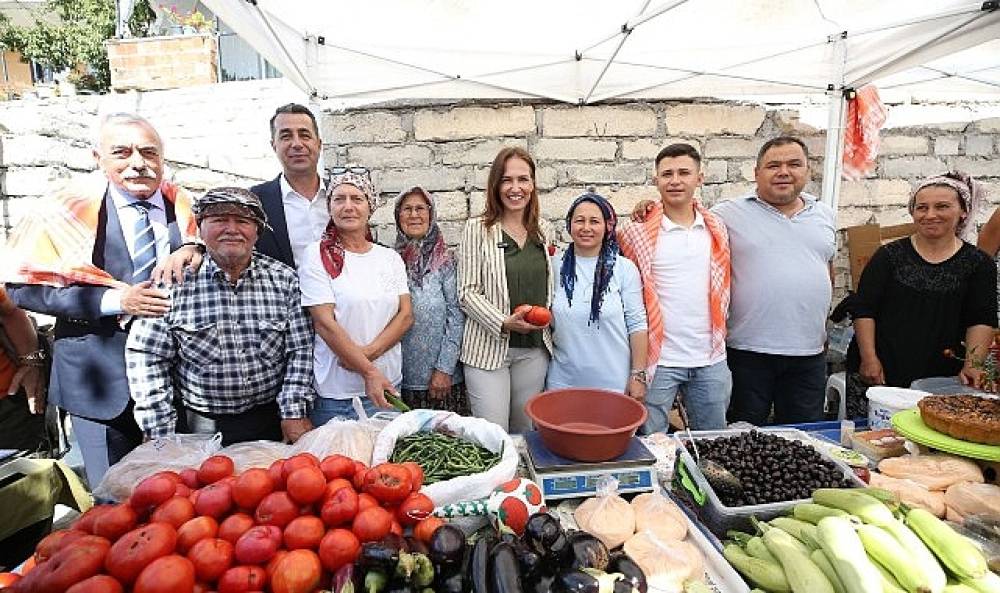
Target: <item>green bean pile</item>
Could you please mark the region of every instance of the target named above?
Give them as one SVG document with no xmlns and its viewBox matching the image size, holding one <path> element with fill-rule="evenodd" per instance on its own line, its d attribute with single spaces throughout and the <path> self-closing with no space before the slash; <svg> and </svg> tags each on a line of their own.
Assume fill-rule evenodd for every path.
<svg viewBox="0 0 1000 593">
<path fill-rule="evenodd" d="M 494 453 L 480 445 L 461 438 L 436 432 L 417 432 L 397 440 L 390 458 L 391 463 L 400 463 L 410 461 L 418 463 L 424 470 L 424 483 L 429 484 L 454 478 L 484 472 L 498 463 L 502 457 L 503 449 L 498 453 Z"/>
</svg>

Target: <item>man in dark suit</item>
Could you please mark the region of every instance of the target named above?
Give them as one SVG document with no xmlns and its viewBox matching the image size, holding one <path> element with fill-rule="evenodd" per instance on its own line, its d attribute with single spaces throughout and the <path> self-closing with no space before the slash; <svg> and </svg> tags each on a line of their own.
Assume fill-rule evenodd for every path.
<svg viewBox="0 0 1000 593">
<path fill-rule="evenodd" d="M 153 288 L 149 279 L 154 265 L 196 232 L 187 193 L 163 180 L 163 144 L 150 122 L 136 115 L 118 113 L 106 117 L 101 124 L 98 144 L 92 151 L 102 174 L 53 193 L 19 223 L 12 236 L 13 250 L 24 255 L 20 282 L 6 285 L 12 302 L 25 309 L 57 317 L 49 400 L 70 413 L 91 488 L 96 487 L 107 470 L 142 441 L 142 434 L 135 422 L 126 375 L 124 351 L 129 325 L 134 317 L 163 315 L 171 306 L 166 292 Z M 52 269 L 71 273 L 49 273 Z"/>
<path fill-rule="evenodd" d="M 261 231 L 255 250 L 294 268 L 306 246 L 320 239 L 329 220 L 323 181 L 317 171 L 322 145 L 315 117 L 308 108 L 299 104 L 291 103 L 278 108 L 270 121 L 271 145 L 282 166 L 282 173 L 270 181 L 250 187 L 251 191 L 260 198 L 271 227 Z M 158 266 L 153 278 L 171 285 L 171 279 L 182 280 L 184 267 L 199 268 L 202 262 L 203 248 L 188 245 L 172 255 L 165 266 Z"/>
</svg>

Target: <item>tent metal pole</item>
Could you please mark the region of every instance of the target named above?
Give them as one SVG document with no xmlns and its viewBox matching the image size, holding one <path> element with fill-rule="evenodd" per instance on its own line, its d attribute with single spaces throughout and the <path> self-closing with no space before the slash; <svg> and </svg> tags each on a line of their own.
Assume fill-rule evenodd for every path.
<svg viewBox="0 0 1000 593">
<path fill-rule="evenodd" d="M 662 6 L 658 9 L 649 15 L 637 17 L 639 19 L 633 24 L 631 21 L 622 26 L 622 35 L 615 49 L 606 61 L 600 73 L 596 78 L 592 86 L 584 98 L 579 102 L 582 104 L 587 104 L 621 49 L 636 26 L 638 26 L 678 6 L 687 2 L 689 0 L 677 0 L 667 5 Z M 643 7 L 643 12 L 648 5 L 648 2 Z"/>
<path fill-rule="evenodd" d="M 307 86 L 307 95 L 312 96 L 317 94 L 317 90 L 306 75 L 301 69 L 297 61 L 293 57 L 282 41 L 281 37 L 276 33 L 272 25 L 261 8 L 255 1 L 252 5 L 259 17 L 264 24 L 278 46 L 285 55 L 292 67 L 295 69 L 296 73 Z"/>
<path fill-rule="evenodd" d="M 938 13 L 922 16 L 907 20 L 894 22 L 876 27 L 861 29 L 850 32 L 849 37 L 855 37 L 872 33 L 884 31 L 895 28 L 915 25 L 935 20 L 970 14 L 984 13 L 982 3 L 973 3 L 964 8 L 958 8 Z"/>
<path fill-rule="evenodd" d="M 833 40 L 834 48 L 833 70 L 829 92 L 829 109 L 825 151 L 824 156 L 824 172 L 822 182 L 822 201 L 831 207 L 836 218 L 842 179 L 844 135 L 847 101 L 844 92 L 844 76 L 846 65 L 846 35 L 842 35 Z"/>
<path fill-rule="evenodd" d="M 626 36 L 636 27 L 666 12 L 687 1 L 688 0 L 681 0 L 668 3 L 658 7 L 648 14 L 644 15 L 642 13 L 649 4 L 648 0 L 639 14 L 632 20 L 625 23 L 619 31 L 600 40 L 591 44 L 582 50 L 580 50 L 575 54 L 581 57 L 595 48 L 623 34 Z"/>
</svg>

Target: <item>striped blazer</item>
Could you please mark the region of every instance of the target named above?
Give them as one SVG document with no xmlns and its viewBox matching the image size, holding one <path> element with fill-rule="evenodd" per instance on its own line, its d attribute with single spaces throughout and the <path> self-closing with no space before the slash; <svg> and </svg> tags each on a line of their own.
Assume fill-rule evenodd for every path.
<svg viewBox="0 0 1000 593">
<path fill-rule="evenodd" d="M 458 250 L 457 267 L 458 292 L 460 305 L 467 317 L 462 342 L 461 360 L 464 364 L 487 370 L 499 369 L 508 353 L 508 335 L 502 331 L 502 323 L 510 314 L 512 307 L 508 294 L 504 250 L 497 245 L 503 242 L 502 228 L 499 222 L 488 229 L 484 227 L 482 217 L 476 217 L 467 221 Z M 546 220 L 539 220 L 539 227 L 543 237 L 546 250 L 547 299 L 546 306 L 552 307 L 554 272 L 548 246 L 554 246 L 554 230 Z M 552 349 L 551 330 L 546 327 L 543 331 L 543 342 L 551 354 Z"/>
</svg>

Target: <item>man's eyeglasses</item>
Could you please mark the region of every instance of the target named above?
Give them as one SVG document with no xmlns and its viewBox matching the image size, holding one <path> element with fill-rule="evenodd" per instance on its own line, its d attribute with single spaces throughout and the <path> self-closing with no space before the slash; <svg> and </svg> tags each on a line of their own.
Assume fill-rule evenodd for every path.
<svg viewBox="0 0 1000 593">
<path fill-rule="evenodd" d="M 332 167 L 327 170 L 331 176 L 340 175 L 347 173 L 350 173 L 367 176 L 370 180 L 370 171 L 367 167 L 359 166 L 353 166 L 349 167 L 343 166 L 335 166 L 337 167 Z"/>
</svg>

